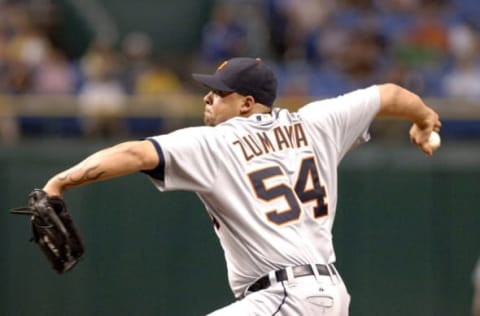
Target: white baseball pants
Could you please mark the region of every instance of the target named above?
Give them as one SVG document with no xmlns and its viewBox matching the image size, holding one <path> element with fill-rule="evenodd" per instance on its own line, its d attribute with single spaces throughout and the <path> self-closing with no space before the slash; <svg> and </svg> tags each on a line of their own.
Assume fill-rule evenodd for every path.
<svg viewBox="0 0 480 316">
<path fill-rule="evenodd" d="M 251 293 L 242 299 L 220 309 L 207 316 L 320 316 L 348 316 L 350 300 L 350 296 L 341 278 L 338 273 L 335 275 L 321 276 L 308 276 L 298 277 L 292 280 L 278 282 L 263 290 Z"/>
</svg>

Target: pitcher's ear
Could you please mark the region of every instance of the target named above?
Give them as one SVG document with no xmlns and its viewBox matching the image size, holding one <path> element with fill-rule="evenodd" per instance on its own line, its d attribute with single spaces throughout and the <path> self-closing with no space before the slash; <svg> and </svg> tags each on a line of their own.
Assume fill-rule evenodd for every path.
<svg viewBox="0 0 480 316">
<path fill-rule="evenodd" d="M 246 113 L 250 112 L 253 108 L 255 104 L 255 99 L 251 96 L 246 96 L 243 101 L 243 103 L 241 107 L 241 111 L 242 113 Z"/>
</svg>

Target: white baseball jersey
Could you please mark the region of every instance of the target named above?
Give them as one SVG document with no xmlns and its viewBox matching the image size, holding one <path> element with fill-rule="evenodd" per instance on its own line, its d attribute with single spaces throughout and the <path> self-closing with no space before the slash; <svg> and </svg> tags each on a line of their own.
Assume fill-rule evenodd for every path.
<svg viewBox="0 0 480 316">
<path fill-rule="evenodd" d="M 164 181 L 153 178 L 154 184 L 161 190 L 186 190 L 196 192 L 208 211 L 225 254 L 230 285 L 236 297 L 240 297 L 247 287 L 269 271 L 291 266 L 313 263 L 331 263 L 335 261 L 331 230 L 335 216 L 337 201 L 337 166 L 348 150 L 357 143 L 368 140 L 368 127 L 379 109 L 379 91 L 375 85 L 366 89 L 358 90 L 339 97 L 310 103 L 294 113 L 283 109 L 273 109 L 272 114 L 255 114 L 248 118 L 236 117 L 214 127 L 193 127 L 150 138 L 160 146 L 156 146 L 164 163 Z"/>
</svg>

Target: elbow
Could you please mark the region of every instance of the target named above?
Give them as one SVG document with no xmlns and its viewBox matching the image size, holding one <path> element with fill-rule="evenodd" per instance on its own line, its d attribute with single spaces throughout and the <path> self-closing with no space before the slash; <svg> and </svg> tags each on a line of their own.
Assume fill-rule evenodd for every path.
<svg viewBox="0 0 480 316">
<path fill-rule="evenodd" d="M 138 141 L 134 142 L 126 149 L 128 153 L 132 158 L 132 159 L 137 165 L 137 170 L 147 170 L 154 169 L 159 163 L 159 158 L 157 153 L 153 145 L 150 141 L 147 140 L 143 141 Z"/>
<path fill-rule="evenodd" d="M 405 89 L 398 85 L 399 84 L 391 83 L 386 83 L 378 86 L 379 88 L 380 93 L 380 97 L 383 102 L 388 103 L 398 100 L 401 94 Z"/>
</svg>

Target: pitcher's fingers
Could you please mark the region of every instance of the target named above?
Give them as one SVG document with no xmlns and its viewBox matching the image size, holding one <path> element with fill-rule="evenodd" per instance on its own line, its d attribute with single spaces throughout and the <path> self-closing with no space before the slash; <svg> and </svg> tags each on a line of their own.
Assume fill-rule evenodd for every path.
<svg viewBox="0 0 480 316">
<path fill-rule="evenodd" d="M 420 144 L 418 145 L 423 152 L 428 156 L 429 156 L 429 157 L 433 155 L 433 151 L 429 144 L 427 143 L 423 143 L 425 144 Z"/>
</svg>

